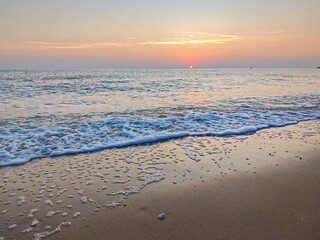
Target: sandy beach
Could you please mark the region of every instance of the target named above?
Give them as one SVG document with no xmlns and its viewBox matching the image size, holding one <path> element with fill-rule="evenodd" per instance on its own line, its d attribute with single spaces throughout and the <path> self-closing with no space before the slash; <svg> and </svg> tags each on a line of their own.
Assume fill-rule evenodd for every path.
<svg viewBox="0 0 320 240">
<path fill-rule="evenodd" d="M 109 149 L 97 152 L 51 158 L 37 159 L 23 165 L 0 168 L 1 183 L 0 212 L 0 238 L 5 239 L 189 239 L 320 239 L 318 227 L 320 222 L 319 206 L 320 194 L 318 183 L 320 179 L 319 119 L 279 128 L 271 128 L 259 131 L 255 134 L 224 137 L 191 137 L 127 148 Z M 161 212 L 165 213 L 165 218 L 161 220 L 157 217 Z"/>
</svg>

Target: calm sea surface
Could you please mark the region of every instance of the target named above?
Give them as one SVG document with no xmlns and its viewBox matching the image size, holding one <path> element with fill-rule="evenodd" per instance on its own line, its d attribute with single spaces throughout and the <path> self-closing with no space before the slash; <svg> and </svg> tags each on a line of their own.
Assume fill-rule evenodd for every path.
<svg viewBox="0 0 320 240">
<path fill-rule="evenodd" d="M 293 124 L 301 121 L 320 118 L 320 71 L 316 69 L 188 69 L 184 70 L 89 70 L 67 71 L 0 71 L 0 166 L 26 162 L 34 158 L 97 150 L 110 147 L 123 146 L 187 136 L 245 134 L 264 128 Z"/>
</svg>

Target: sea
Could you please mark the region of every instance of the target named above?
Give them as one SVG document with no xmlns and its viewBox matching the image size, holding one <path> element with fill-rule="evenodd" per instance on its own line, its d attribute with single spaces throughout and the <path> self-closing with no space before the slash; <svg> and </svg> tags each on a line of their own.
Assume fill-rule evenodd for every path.
<svg viewBox="0 0 320 240">
<path fill-rule="evenodd" d="M 108 148 L 121 147 L 167 140 L 189 136 L 222 136 L 252 134 L 261 129 L 284 126 L 302 121 L 320 119 L 320 70 L 308 68 L 299 69 L 295 68 L 282 69 L 276 68 L 245 69 L 227 68 L 213 69 L 121 69 L 87 70 L 35 71 L 0 71 L 0 166 L 5 166 L 25 163 L 36 158 L 95 151 Z"/>
</svg>

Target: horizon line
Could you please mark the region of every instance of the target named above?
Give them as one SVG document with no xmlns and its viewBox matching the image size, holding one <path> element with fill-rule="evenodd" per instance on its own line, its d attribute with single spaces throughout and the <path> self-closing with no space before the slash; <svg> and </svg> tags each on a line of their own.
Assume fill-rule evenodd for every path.
<svg viewBox="0 0 320 240">
<path fill-rule="evenodd" d="M 200 69 L 223 69 L 227 68 L 234 69 L 270 69 L 272 68 L 277 69 L 298 68 L 296 69 L 303 68 L 318 69 L 320 66 L 308 67 L 302 66 L 296 67 L 298 66 L 284 67 L 272 67 L 268 66 L 260 67 L 262 66 L 256 67 L 252 66 L 242 67 L 227 67 L 229 66 L 223 67 L 195 67 L 194 64 L 192 69 L 189 68 L 189 66 L 181 67 L 158 67 L 160 68 L 152 67 L 116 67 L 94 68 L 43 68 L 15 68 L 1 69 L 0 67 L 0 71 L 66 71 L 87 70 L 191 70 L 189 71 Z"/>
</svg>

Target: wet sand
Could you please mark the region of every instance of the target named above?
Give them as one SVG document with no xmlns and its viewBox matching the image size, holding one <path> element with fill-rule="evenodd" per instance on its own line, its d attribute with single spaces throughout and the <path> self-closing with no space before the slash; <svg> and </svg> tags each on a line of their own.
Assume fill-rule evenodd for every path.
<svg viewBox="0 0 320 240">
<path fill-rule="evenodd" d="M 319 239 L 320 209 L 320 192 L 318 185 L 320 178 L 320 150 L 319 119 L 281 128 L 266 129 L 252 135 L 219 138 L 215 137 L 188 138 L 155 144 L 128 148 L 104 150 L 100 152 L 35 160 L 26 165 L 0 168 L 1 183 L 0 212 L 0 237 L 7 239 L 32 239 L 46 235 L 33 235 L 37 233 L 52 233 L 45 239 L 282 239 Z M 34 228 L 29 225 L 35 218 L 40 222 Z M 165 219 L 159 221 L 158 214 L 165 212 Z M 28 218 L 31 209 L 37 209 L 33 216 Z M 26 229 L 30 229 L 30 233 L 20 233 Z M 54 215 L 46 217 L 51 210 Z M 20 206 L 21 196 L 25 199 Z M 16 225 L 11 231 L 7 228 Z"/>
<path fill-rule="evenodd" d="M 222 182 L 208 181 L 176 186 L 166 190 L 151 194 L 146 193 L 128 199 L 125 206 L 98 216 L 95 220 L 89 223 L 78 224 L 76 233 L 70 232 L 66 234 L 62 232 L 58 235 L 63 239 L 209 239 L 320 239 L 319 225 L 320 221 L 320 192 L 318 185 L 320 178 L 319 163 L 314 163 L 307 166 L 288 171 L 279 170 L 268 176 L 239 176 L 228 178 Z M 157 219 L 158 214 L 162 212 L 166 213 L 164 221 Z"/>
</svg>

